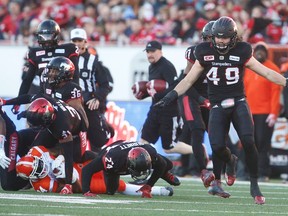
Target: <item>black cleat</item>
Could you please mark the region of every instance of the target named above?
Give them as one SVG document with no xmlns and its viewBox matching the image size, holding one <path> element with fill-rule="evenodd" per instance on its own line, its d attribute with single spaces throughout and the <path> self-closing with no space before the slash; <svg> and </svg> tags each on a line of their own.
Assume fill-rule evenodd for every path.
<svg viewBox="0 0 288 216">
<path fill-rule="evenodd" d="M 211 186 L 209 188 L 208 193 L 212 195 L 216 195 L 219 196 L 223 198 L 229 198 L 231 196 L 230 193 L 224 191 L 221 185 L 221 181 L 219 180 L 214 180 L 211 184 Z"/>
</svg>

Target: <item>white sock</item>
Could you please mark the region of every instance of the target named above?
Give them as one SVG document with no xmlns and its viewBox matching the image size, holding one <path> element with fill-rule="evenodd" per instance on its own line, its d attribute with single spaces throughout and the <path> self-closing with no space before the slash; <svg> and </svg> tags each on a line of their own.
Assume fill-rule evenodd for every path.
<svg viewBox="0 0 288 216">
<path fill-rule="evenodd" d="M 143 186 L 141 185 L 137 185 L 126 183 L 126 187 L 125 191 L 121 192 L 122 194 L 127 195 L 134 195 L 141 196 L 142 194 L 142 192 L 135 192 L 138 190 Z M 153 186 L 152 189 L 151 194 L 157 196 L 170 196 L 168 195 L 172 192 L 165 187 L 159 186 Z"/>
</svg>

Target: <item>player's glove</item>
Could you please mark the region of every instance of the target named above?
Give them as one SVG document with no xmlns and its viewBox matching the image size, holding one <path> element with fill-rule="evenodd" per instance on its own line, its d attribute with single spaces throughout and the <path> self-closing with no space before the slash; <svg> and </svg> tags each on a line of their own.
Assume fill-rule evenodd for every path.
<svg viewBox="0 0 288 216">
<path fill-rule="evenodd" d="M 142 197 L 145 198 L 152 198 L 151 190 L 152 192 L 152 190 L 150 185 L 144 184 L 146 185 L 144 185 L 138 190 L 135 192 L 142 192 Z"/>
<path fill-rule="evenodd" d="M 13 106 L 11 110 L 13 114 L 18 114 L 19 113 L 20 105 L 13 105 Z"/>
<path fill-rule="evenodd" d="M 0 106 L 2 106 L 6 104 L 6 100 L 2 98 L 0 98 Z"/>
<path fill-rule="evenodd" d="M 56 178 L 65 178 L 65 160 L 63 155 L 59 155 L 52 163 L 51 167 L 54 175 L 55 175 Z"/>
<path fill-rule="evenodd" d="M 72 185 L 70 184 L 65 184 L 61 191 L 60 190 L 60 194 L 64 195 L 69 194 L 73 194 L 72 189 Z"/>
<path fill-rule="evenodd" d="M 167 94 L 160 100 L 156 103 L 155 102 L 154 107 L 158 107 L 162 108 L 167 106 L 172 103 L 172 102 L 178 98 L 178 93 L 174 90 L 171 91 Z"/>
<path fill-rule="evenodd" d="M 203 108 L 211 109 L 211 104 L 209 100 L 201 96 L 200 97 L 198 101 L 200 105 L 200 107 L 205 107 Z"/>
<path fill-rule="evenodd" d="M 3 148 L 0 148 L 0 166 L 4 169 L 9 167 L 11 160 L 10 158 L 6 157 L 5 153 Z"/>
</svg>

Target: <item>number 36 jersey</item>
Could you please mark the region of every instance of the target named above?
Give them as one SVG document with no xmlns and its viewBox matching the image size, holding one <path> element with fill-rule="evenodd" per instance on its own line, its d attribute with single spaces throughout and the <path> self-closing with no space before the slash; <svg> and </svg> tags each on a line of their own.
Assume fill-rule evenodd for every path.
<svg viewBox="0 0 288 216">
<path fill-rule="evenodd" d="M 244 68 L 246 63 L 252 56 L 252 49 L 251 45 L 245 42 L 238 42 L 235 47 L 230 50 L 227 54 L 223 55 L 218 53 L 213 47 L 212 42 L 203 42 L 196 47 L 195 52 L 195 57 L 204 68 L 203 73 L 205 70 L 208 83 L 208 95 L 209 99 L 212 104 L 219 103 L 223 100 L 229 98 L 237 98 L 244 97 L 244 82 L 243 84 Z"/>
</svg>

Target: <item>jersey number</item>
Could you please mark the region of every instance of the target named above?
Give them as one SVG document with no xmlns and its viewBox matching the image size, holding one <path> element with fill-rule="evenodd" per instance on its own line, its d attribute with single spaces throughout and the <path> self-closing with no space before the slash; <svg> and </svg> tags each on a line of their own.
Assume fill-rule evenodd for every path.
<svg viewBox="0 0 288 216">
<path fill-rule="evenodd" d="M 225 73 L 225 79 L 226 85 L 231 85 L 237 83 L 239 80 L 239 68 L 237 67 L 233 67 L 229 68 L 226 68 Z M 208 71 L 207 75 L 206 75 L 209 80 L 213 82 L 214 85 L 219 85 L 220 79 L 218 75 L 218 67 L 213 67 Z"/>
</svg>

